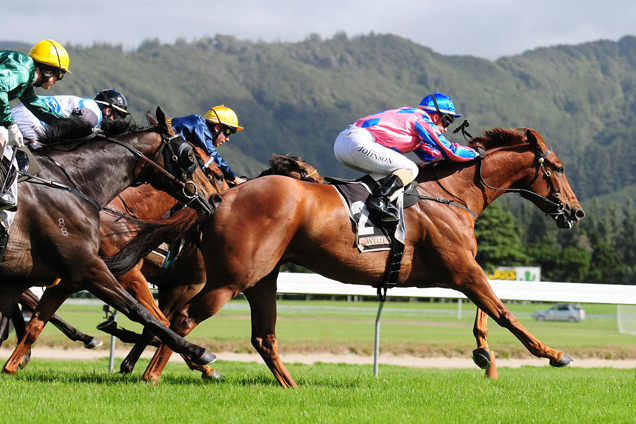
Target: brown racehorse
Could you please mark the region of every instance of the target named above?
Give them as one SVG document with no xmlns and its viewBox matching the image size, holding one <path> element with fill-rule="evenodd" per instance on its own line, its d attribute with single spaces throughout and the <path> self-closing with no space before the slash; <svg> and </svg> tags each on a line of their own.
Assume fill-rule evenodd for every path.
<svg viewBox="0 0 636 424">
<path fill-rule="evenodd" d="M 276 312 L 276 281 L 280 264 L 292 261 L 327 277 L 347 283 L 380 286 L 384 281 L 388 252 L 360 253 L 355 246 L 351 222 L 335 189 L 326 185 L 310 184 L 286 178 L 273 176 L 253 180 L 225 193 L 223 203 L 216 214 L 203 221 L 202 246 L 208 277 L 204 288 L 173 316 L 171 328 L 179 334 L 186 336 L 202 321 L 218 312 L 228 301 L 243 291 L 251 307 L 252 325 L 252 343 L 283 387 L 297 386 L 279 356 L 275 334 Z M 506 130 L 496 128 L 473 140 L 472 147 L 485 147 L 487 154 L 483 160 L 470 163 L 445 163 L 432 167 L 423 167 L 417 179 L 418 191 L 424 195 L 443 198 L 451 193 L 477 215 L 505 191 L 514 191 L 531 201 L 554 219 L 558 227 L 568 229 L 577 224 L 585 215 L 565 176 L 563 164 L 538 133 L 532 129 Z M 560 367 L 570 364 L 572 359 L 562 352 L 548 347 L 527 331 L 493 292 L 483 271 L 475 260 L 477 245 L 474 233 L 475 217 L 466 210 L 445 204 L 426 200 L 405 211 L 407 232 L 402 267 L 397 286 L 426 287 L 446 287 L 460 291 L 501 326 L 510 330 L 534 356 L 548 359 L 551 366 Z M 182 232 L 186 221 L 194 228 L 198 218 L 188 210 L 152 230 L 144 231 L 113 258 L 110 264 L 115 272 L 120 272 L 168 236 L 173 237 Z M 157 380 L 171 353 L 169 346 L 162 345 L 153 358 L 145 377 Z"/>
<path fill-rule="evenodd" d="M 165 190 L 180 199 L 210 213 L 214 209 L 207 201 L 214 193 L 214 188 L 209 185 L 206 177 L 194 162 L 194 157 L 185 145 L 190 146 L 183 139 L 175 137 L 161 110 L 157 109 L 160 125 L 144 130 L 139 129 L 113 138 L 98 138 L 89 141 L 59 143 L 34 153 L 44 169 L 35 180 L 21 183 L 19 209 L 10 231 L 10 238 L 0 270 L 0 331 L 6 325 L 21 293 L 32 285 L 60 277 L 63 283 L 45 292 L 34 315 L 27 326 L 25 335 L 3 369 L 6 373 L 14 373 L 31 343 L 63 301 L 71 293 L 81 289 L 86 289 L 133 320 L 150 327 L 163 341 L 172 345 L 180 352 L 203 364 L 214 360 L 214 355 L 174 334 L 122 289 L 98 255 L 99 241 L 99 210 L 133 182 L 149 182 L 159 189 Z M 60 136 L 56 125 L 48 127 L 43 140 Z M 68 125 L 72 120 L 60 124 Z"/>
</svg>

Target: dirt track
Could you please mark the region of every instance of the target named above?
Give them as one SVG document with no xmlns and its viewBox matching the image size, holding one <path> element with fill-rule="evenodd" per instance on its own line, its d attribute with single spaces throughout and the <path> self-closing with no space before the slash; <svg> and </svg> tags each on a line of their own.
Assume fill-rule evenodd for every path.
<svg viewBox="0 0 636 424">
<path fill-rule="evenodd" d="M 438 357 L 422 358 L 406 356 L 380 355 L 380 364 L 420 368 L 459 369 L 463 368 L 470 369 L 476 367 L 470 358 L 452 358 Z M 373 364 L 373 357 L 349 354 L 343 355 L 336 355 L 328 353 L 294 354 L 281 355 L 287 364 L 295 363 L 312 364 L 317 362 L 328 363 L 339 363 L 369 365 Z M 52 359 L 83 360 L 95 360 L 109 357 L 109 350 L 105 349 L 92 350 L 78 349 L 65 350 L 45 347 L 41 348 L 35 347 L 31 358 Z M 627 369 L 636 367 L 636 360 L 575 359 L 572 367 L 589 368 L 607 367 Z M 509 359 L 497 358 L 497 367 L 549 366 L 547 360 L 534 358 L 520 359 Z M 218 361 L 263 362 L 258 354 L 240 354 L 228 352 L 217 353 Z M 7 359 L 12 351 L 8 349 L 0 349 L 0 359 Z M 116 358 L 122 358 L 129 352 L 125 350 L 116 350 L 115 354 Z M 178 355 L 173 355 L 171 360 L 182 361 Z M 146 358 L 151 357 L 151 352 L 149 351 L 142 356 Z"/>
</svg>

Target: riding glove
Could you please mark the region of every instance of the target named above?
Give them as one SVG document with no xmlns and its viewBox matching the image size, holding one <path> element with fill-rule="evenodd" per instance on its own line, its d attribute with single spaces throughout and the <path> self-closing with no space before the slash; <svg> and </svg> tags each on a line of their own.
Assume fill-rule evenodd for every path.
<svg viewBox="0 0 636 424">
<path fill-rule="evenodd" d="M 23 136 L 17 125 L 18 124 L 13 124 L 8 127 L 8 142 L 10 146 L 15 146 L 19 148 L 24 146 Z"/>
</svg>

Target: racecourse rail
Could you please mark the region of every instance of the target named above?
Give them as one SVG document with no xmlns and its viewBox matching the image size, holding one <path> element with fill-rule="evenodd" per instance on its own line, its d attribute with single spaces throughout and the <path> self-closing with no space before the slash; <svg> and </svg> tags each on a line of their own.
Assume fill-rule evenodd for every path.
<svg viewBox="0 0 636 424">
<path fill-rule="evenodd" d="M 548 282 L 536 282 L 489 280 L 492 287 L 497 296 L 503 300 L 554 302 L 569 302 L 626 305 L 636 305 L 636 286 L 608 284 L 595 284 Z M 377 289 L 373 287 L 364 285 L 345 284 L 322 276 L 318 274 L 304 273 L 280 273 L 277 282 L 277 294 L 334 295 L 377 296 Z M 441 298 L 458 299 L 460 303 L 466 296 L 455 290 L 443 288 L 405 288 L 397 287 L 387 290 L 387 297 Z M 384 303 L 380 302 L 375 324 L 374 359 L 374 375 L 378 376 L 378 365 L 380 334 L 380 322 L 381 314 Z M 114 339 L 111 339 L 111 372 L 113 363 Z"/>
<path fill-rule="evenodd" d="M 636 286 L 603 284 L 562 283 L 556 282 L 536 282 L 489 280 L 492 288 L 498 297 L 503 300 L 594 303 L 609 304 L 636 305 Z M 279 273 L 277 291 L 280 294 L 348 295 L 376 296 L 377 289 L 370 286 L 346 284 L 316 274 L 298 273 Z M 459 300 L 460 304 L 466 296 L 455 290 L 443 288 L 429 288 L 397 287 L 387 290 L 387 297 L 451 298 Z M 381 314 L 384 303 L 380 301 L 375 324 L 374 357 L 374 375 L 378 376 L 378 366 L 380 335 L 380 322 Z"/>
</svg>

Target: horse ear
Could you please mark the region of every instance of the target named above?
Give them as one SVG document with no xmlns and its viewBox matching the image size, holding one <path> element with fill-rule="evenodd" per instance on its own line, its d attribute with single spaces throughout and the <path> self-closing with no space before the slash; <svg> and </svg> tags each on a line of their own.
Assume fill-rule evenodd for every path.
<svg viewBox="0 0 636 424">
<path fill-rule="evenodd" d="M 159 126 L 167 132 L 165 133 L 172 134 L 171 130 L 171 126 L 168 121 L 165 114 L 164 113 L 160 107 L 158 106 L 156 110 L 156 114 Z"/>
<path fill-rule="evenodd" d="M 534 130 L 530 129 L 527 129 L 525 135 L 530 144 L 537 145 L 538 145 L 538 140 Z"/>
<path fill-rule="evenodd" d="M 158 122 L 156 118 L 152 115 L 150 111 L 147 111 L 146 116 L 147 121 L 149 125 L 158 125 Z"/>
</svg>

